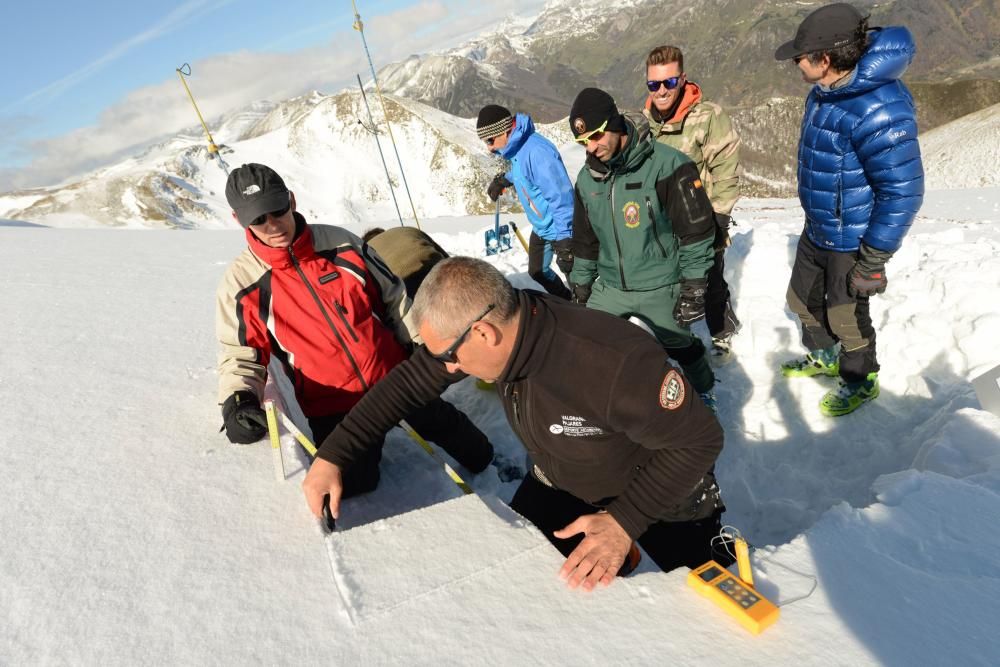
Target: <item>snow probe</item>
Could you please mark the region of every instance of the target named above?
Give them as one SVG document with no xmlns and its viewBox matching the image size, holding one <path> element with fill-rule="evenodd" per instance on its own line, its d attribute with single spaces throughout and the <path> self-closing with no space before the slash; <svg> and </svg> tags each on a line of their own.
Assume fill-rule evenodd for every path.
<svg viewBox="0 0 1000 667">
<path fill-rule="evenodd" d="M 215 143 L 213 138 L 208 128 L 196 103 L 192 93 L 186 82 L 185 77 L 191 75 L 191 69 L 189 63 L 185 63 L 180 67 L 175 69 L 187 94 L 192 104 L 207 137 L 209 155 L 218 159 L 220 165 L 228 176 L 229 172 L 229 167 L 222 157 L 219 148 Z"/>
<path fill-rule="evenodd" d="M 357 80 L 371 126 L 371 131 L 374 137 L 385 173 L 400 225 L 405 226 L 403 222 L 395 192 L 381 146 L 378 136 L 378 128 L 371 111 L 363 85 L 359 74 L 356 74 Z M 359 123 L 364 125 L 359 119 Z"/>
<path fill-rule="evenodd" d="M 416 210 L 408 186 L 403 167 L 389 121 L 388 112 L 377 77 L 364 32 L 364 25 L 357 8 L 355 0 L 351 0 L 354 11 L 355 20 L 352 27 L 359 32 L 369 65 L 378 97 L 381 104 L 385 121 L 400 171 L 402 179 L 412 211 L 415 225 L 419 231 L 421 229 Z"/>
</svg>

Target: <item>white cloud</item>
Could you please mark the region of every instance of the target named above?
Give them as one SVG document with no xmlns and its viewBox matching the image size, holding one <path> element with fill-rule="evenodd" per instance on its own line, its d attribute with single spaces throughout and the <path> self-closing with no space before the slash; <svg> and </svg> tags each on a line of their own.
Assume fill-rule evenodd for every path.
<svg viewBox="0 0 1000 667">
<path fill-rule="evenodd" d="M 25 168 L 0 170 L 0 191 L 52 184 L 113 161 L 197 124 L 197 118 L 175 74 L 159 84 L 137 89 L 103 111 L 96 124 L 57 137 L 21 145 L 15 150 L 26 150 L 34 158 Z M 192 76 L 186 79 L 207 121 L 258 100 L 280 101 L 315 89 L 330 93 L 353 84 L 356 72 L 366 79 L 371 76 L 358 33 L 347 26 L 332 35 L 329 45 L 287 53 L 234 52 L 192 63 Z M 412 54 L 448 48 L 471 35 L 490 29 L 511 13 L 542 6 L 538 0 L 468 8 L 466 3 L 448 4 L 439 0 L 429 0 L 386 15 L 365 18 L 365 33 L 377 68 Z M 208 11 L 206 2 L 189 2 L 160 23 L 160 31 L 182 19 L 181 12 Z M 53 93 L 55 86 L 72 84 L 68 76 L 63 83 L 57 82 L 31 94 L 36 97 Z M 94 67 L 108 63 L 103 59 L 78 70 L 76 77 L 88 76 Z M 121 55 L 124 44 L 112 51 Z M 218 5 L 232 0 L 216 0 Z"/>
</svg>

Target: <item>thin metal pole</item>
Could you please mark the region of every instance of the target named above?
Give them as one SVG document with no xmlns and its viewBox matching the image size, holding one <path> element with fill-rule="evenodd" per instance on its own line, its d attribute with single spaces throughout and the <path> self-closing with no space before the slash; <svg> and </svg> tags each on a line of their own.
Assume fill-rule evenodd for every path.
<svg viewBox="0 0 1000 667">
<path fill-rule="evenodd" d="M 399 221 L 400 226 L 405 226 L 403 222 L 391 179 L 380 143 L 378 136 L 378 129 L 369 106 L 362 82 L 359 74 L 356 74 L 357 80 L 368 116 L 373 129 L 373 132 L 385 173 Z"/>
<path fill-rule="evenodd" d="M 382 108 L 390 138 L 400 170 L 402 179 L 412 211 L 414 220 L 417 228 L 420 229 L 420 225 L 416 210 L 410 192 L 403 167 L 394 138 L 388 117 L 387 110 L 367 43 L 365 36 L 363 23 L 357 9 L 355 0 L 351 0 L 355 15 L 355 20 L 352 27 L 360 33 L 366 55 L 370 68 L 375 86 Z"/>
<path fill-rule="evenodd" d="M 228 166 L 222 157 L 196 102 L 191 91 L 186 82 L 185 77 L 191 75 L 191 69 L 189 63 L 184 63 L 180 68 L 176 68 L 176 71 L 196 113 L 206 135 L 208 142 L 208 151 L 211 156 L 216 156 L 224 170 L 228 176 L 229 170 Z"/>
</svg>

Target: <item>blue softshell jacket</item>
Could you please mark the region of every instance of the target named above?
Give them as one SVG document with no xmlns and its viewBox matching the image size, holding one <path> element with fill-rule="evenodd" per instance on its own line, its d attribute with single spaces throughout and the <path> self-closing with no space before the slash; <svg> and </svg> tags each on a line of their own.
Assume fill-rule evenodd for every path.
<svg viewBox="0 0 1000 667">
<path fill-rule="evenodd" d="M 573 188 L 559 152 L 550 141 L 536 133 L 531 117 L 518 112 L 515 117 L 515 127 L 505 147 L 497 152 L 511 162 L 511 169 L 504 175 L 516 188 L 518 197 L 536 234 L 544 240 L 555 241 L 571 237 L 574 202 Z"/>
<path fill-rule="evenodd" d="M 924 181 L 913 98 L 900 78 L 915 55 L 914 39 L 905 27 L 891 27 L 871 32 L 869 46 L 856 67 L 852 80 L 844 87 L 832 91 L 815 85 L 807 97 L 801 131 L 798 158 L 799 197 L 806 216 L 806 233 L 818 247 L 839 252 L 856 251 L 861 243 L 891 253 L 898 249 L 923 201 Z"/>
</svg>

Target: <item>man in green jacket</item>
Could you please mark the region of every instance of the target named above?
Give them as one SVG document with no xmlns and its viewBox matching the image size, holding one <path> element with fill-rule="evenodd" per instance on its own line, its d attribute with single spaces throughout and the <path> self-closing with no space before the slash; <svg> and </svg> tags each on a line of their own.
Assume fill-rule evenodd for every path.
<svg viewBox="0 0 1000 667">
<path fill-rule="evenodd" d="M 648 126 L 640 113 L 628 117 L 620 113 L 612 97 L 602 89 L 586 88 L 575 99 L 568 119 L 577 142 L 586 146 L 587 159 L 576 180 L 574 216 L 574 265 L 570 278 L 576 301 L 621 317 L 635 316 L 647 325 L 672 358 L 678 362 L 702 400 L 714 409 L 714 376 L 706 358 L 705 346 L 687 327 L 704 316 L 706 275 L 713 262 L 715 223 L 712 207 L 695 164 L 680 151 L 650 140 Z"/>
<path fill-rule="evenodd" d="M 716 226 L 714 245 L 714 262 L 707 275 L 705 317 L 713 343 L 712 354 L 719 358 L 727 358 L 731 351 L 731 339 L 741 326 L 732 307 L 728 285 L 724 278 L 724 252 L 730 243 L 728 230 L 732 222 L 730 215 L 739 197 L 739 186 L 742 170 L 739 153 L 740 141 L 726 112 L 718 105 L 703 99 L 700 86 L 686 78 L 682 51 L 674 46 L 658 46 L 649 53 L 646 60 L 646 85 L 649 92 L 644 111 L 655 140 L 681 151 L 694 161 L 714 210 Z"/>
</svg>

